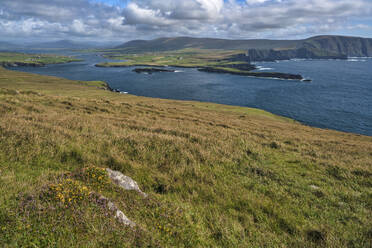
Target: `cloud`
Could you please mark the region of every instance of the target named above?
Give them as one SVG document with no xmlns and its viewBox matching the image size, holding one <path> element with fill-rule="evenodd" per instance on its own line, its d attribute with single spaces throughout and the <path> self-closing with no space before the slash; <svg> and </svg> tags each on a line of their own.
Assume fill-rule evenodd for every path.
<svg viewBox="0 0 372 248">
<path fill-rule="evenodd" d="M 94 3 L 87 0 L 16 0 L 1 0 L 0 11 L 0 37 L 7 37 L 20 38 L 28 37 L 34 39 L 40 39 L 79 38 L 90 37 L 109 39 L 125 32 L 133 29 L 122 25 L 123 20 L 122 9 L 104 4 L 100 3 Z M 122 34 L 118 37 L 124 38 Z M 120 23 L 116 22 L 120 19 Z"/>
<path fill-rule="evenodd" d="M 154 38 L 160 36 L 176 36 L 181 35 L 204 36 L 231 38 L 257 38 L 261 37 L 282 38 L 307 36 L 313 34 L 350 30 L 352 27 L 365 30 L 366 22 L 372 23 L 372 2 L 368 0 L 222 0 L 122 0 L 123 4 L 115 5 L 105 4 L 105 0 L 64 0 L 1 0 L 0 11 L 0 37 L 22 38 L 27 37 L 38 39 L 62 38 L 112 40 L 127 40 L 137 38 Z M 355 23 L 360 19 L 361 23 Z"/>
<path fill-rule="evenodd" d="M 344 0 L 247 0 L 244 2 L 232 0 L 225 2 L 221 0 L 191 0 L 187 1 L 171 0 L 133 0 L 124 12 L 125 19 L 124 24 L 135 26 L 139 30 L 144 29 L 149 30 L 154 29 L 159 30 L 172 29 L 183 26 L 183 31 L 195 33 L 195 27 L 200 30 L 199 35 L 210 36 L 234 37 L 281 36 L 291 33 L 296 29 L 304 32 L 313 33 L 321 32 L 325 30 L 336 30 L 348 18 L 352 18 L 355 16 L 369 16 L 372 12 L 372 5 L 370 1 L 366 0 L 356 0 L 352 1 Z"/>
</svg>

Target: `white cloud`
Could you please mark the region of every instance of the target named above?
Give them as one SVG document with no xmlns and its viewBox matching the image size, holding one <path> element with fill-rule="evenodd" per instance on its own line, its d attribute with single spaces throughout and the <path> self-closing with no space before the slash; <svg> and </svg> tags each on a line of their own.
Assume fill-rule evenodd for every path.
<svg viewBox="0 0 372 248">
<path fill-rule="evenodd" d="M 372 2 L 368 0 L 249 0 L 242 1 L 232 0 L 130 0 L 127 5 L 113 6 L 105 4 L 95 3 L 91 0 L 0 0 L 0 37 L 29 37 L 52 38 L 84 37 L 94 39 L 117 39 L 127 40 L 135 38 L 154 38 L 160 36 L 176 36 L 180 35 L 205 36 L 232 38 L 252 38 L 267 37 L 282 38 L 309 35 L 324 32 L 334 32 L 341 29 L 347 30 L 351 27 L 363 29 L 363 25 L 356 25 L 355 17 L 367 19 L 372 15 Z"/>
<path fill-rule="evenodd" d="M 246 3 L 250 5 L 257 4 L 262 4 L 269 1 L 270 0 L 246 0 Z"/>
</svg>

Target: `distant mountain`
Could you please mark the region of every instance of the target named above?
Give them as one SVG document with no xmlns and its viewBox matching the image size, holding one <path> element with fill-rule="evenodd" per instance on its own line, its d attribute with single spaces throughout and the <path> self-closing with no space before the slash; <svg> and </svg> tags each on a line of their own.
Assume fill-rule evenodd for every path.
<svg viewBox="0 0 372 248">
<path fill-rule="evenodd" d="M 32 43 L 28 45 L 27 44 L 27 48 L 34 49 L 87 49 L 104 48 L 108 48 L 112 47 L 113 43 L 93 42 L 79 42 L 68 40 L 60 40 L 56 41 L 46 42 L 36 43 Z"/>
<path fill-rule="evenodd" d="M 124 50 L 127 52 L 144 52 L 169 51 L 189 48 L 212 49 L 239 50 L 246 50 L 245 59 L 253 61 L 269 61 L 296 58 L 318 58 L 343 59 L 349 57 L 372 57 L 372 39 L 368 38 L 337 36 L 318 36 L 300 40 L 269 40 L 265 39 L 245 40 L 232 40 L 222 39 L 200 38 L 181 37 L 171 38 L 161 38 L 153 40 L 136 40 L 125 43 L 115 48 Z M 241 60 L 243 55 L 239 55 Z"/>
<path fill-rule="evenodd" d="M 0 50 L 7 50 L 19 48 L 21 46 L 7 42 L 0 41 Z"/>
<path fill-rule="evenodd" d="M 79 43 L 74 41 L 68 40 L 57 40 L 59 41 L 44 42 L 38 43 L 34 43 L 27 45 L 28 48 L 47 49 L 80 49 L 89 48 L 92 46 L 87 46 L 87 45 L 83 43 Z"/>
<path fill-rule="evenodd" d="M 224 39 L 202 38 L 180 37 L 174 38 L 161 38 L 153 40 L 138 40 L 130 41 L 121 45 L 115 48 L 121 48 L 134 51 L 168 51 L 189 48 L 212 49 L 240 50 L 246 50 L 251 48 L 260 49 L 270 49 L 280 47 L 291 48 L 295 47 L 298 41 L 294 40 L 232 40 Z"/>
</svg>

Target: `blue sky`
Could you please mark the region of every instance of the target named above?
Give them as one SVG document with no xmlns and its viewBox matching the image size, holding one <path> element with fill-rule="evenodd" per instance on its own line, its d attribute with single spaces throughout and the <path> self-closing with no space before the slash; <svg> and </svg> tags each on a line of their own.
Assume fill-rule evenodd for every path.
<svg viewBox="0 0 372 248">
<path fill-rule="evenodd" d="M 366 0 L 200 0 L 47 0 L 1 0 L 0 15 L 0 39 L 15 40 L 54 40 L 61 39 L 101 41 L 125 41 L 133 39 L 148 39 L 160 37 L 186 36 L 228 38 L 235 39 L 264 38 L 281 39 L 295 39 L 324 34 L 333 34 L 372 37 L 372 0 Z"/>
</svg>

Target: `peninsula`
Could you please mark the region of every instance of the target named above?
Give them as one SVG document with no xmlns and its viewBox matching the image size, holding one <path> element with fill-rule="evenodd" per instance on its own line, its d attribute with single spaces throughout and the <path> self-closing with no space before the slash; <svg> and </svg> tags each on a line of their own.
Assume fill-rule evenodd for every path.
<svg viewBox="0 0 372 248">
<path fill-rule="evenodd" d="M 51 55 L 43 54 L 32 54 L 24 53 L 4 52 L 0 52 L 0 66 L 7 67 L 27 66 L 38 67 L 44 66 L 48 64 L 59 64 L 73 62 L 82 61 L 80 60 L 70 56 Z"/>
</svg>

